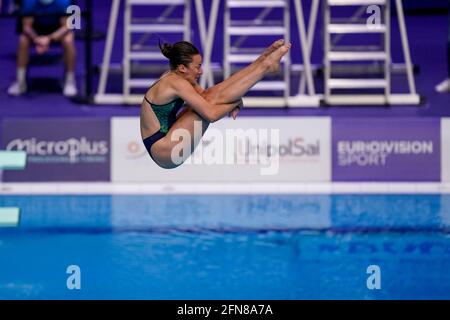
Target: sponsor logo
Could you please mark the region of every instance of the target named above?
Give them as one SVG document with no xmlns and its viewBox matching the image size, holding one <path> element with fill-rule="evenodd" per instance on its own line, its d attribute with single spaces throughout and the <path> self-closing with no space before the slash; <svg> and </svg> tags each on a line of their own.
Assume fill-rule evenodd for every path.
<svg viewBox="0 0 450 320">
<path fill-rule="evenodd" d="M 433 154 L 434 146 L 433 141 L 427 141 L 413 140 L 411 141 L 399 140 L 377 141 L 379 140 L 367 141 L 354 141 L 342 140 L 337 143 L 338 166 L 345 166 L 355 165 L 360 166 L 386 166 L 390 155 L 429 155 Z"/>
<path fill-rule="evenodd" d="M 9 152 L 14 150 L 27 152 L 27 161 L 37 163 L 103 163 L 109 161 L 107 156 L 109 152 L 108 142 L 104 140 L 97 140 L 91 141 L 85 137 L 79 138 L 71 138 L 64 140 L 57 141 L 51 140 L 39 140 L 35 138 L 25 139 L 15 139 L 9 142 L 6 147 Z"/>
</svg>

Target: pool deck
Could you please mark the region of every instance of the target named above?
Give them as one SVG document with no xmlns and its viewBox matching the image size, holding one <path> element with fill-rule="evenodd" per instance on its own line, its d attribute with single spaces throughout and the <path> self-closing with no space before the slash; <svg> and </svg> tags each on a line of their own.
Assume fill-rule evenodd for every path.
<svg viewBox="0 0 450 320">
<path fill-rule="evenodd" d="M 354 183 L 346 183 L 341 182 L 337 183 L 224 183 L 217 184 L 207 183 L 168 183 L 164 184 L 138 183 L 27 183 L 0 183 L 0 195 L 29 194 L 65 194 L 116 194 L 120 195 L 133 194 L 331 194 L 450 194 L 450 183 L 415 183 L 411 182 L 391 183 L 368 182 Z"/>
</svg>

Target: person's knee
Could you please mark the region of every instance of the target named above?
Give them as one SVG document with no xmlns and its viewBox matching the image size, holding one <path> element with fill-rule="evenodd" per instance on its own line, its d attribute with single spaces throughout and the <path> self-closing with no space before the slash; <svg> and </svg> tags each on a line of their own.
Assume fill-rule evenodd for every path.
<svg viewBox="0 0 450 320">
<path fill-rule="evenodd" d="M 74 47 L 74 37 L 72 32 L 68 32 L 62 39 L 61 42 L 64 48 L 69 49 L 75 48 Z"/>
<path fill-rule="evenodd" d="M 24 35 L 26 34 L 21 34 L 19 37 L 19 48 L 21 48 L 28 49 L 31 43 L 31 41 L 28 36 Z"/>
</svg>

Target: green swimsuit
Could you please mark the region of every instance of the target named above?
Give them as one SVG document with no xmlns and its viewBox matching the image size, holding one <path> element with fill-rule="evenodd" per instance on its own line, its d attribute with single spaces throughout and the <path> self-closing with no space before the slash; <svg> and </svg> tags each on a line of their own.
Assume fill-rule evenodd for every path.
<svg viewBox="0 0 450 320">
<path fill-rule="evenodd" d="M 180 98 L 176 99 L 171 102 L 167 104 L 161 105 L 154 104 L 148 100 L 146 96 L 144 96 L 145 101 L 148 103 L 157 117 L 160 123 L 160 130 L 151 136 L 143 140 L 145 146 L 149 154 L 154 161 L 154 159 L 151 153 L 151 148 L 154 143 L 162 138 L 166 135 L 170 128 L 176 121 L 176 115 L 183 105 L 184 101 Z"/>
</svg>

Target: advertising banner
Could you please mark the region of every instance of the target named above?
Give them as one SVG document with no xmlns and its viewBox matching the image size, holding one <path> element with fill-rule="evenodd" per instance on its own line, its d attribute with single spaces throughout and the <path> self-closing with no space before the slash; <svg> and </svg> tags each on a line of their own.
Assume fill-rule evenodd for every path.
<svg viewBox="0 0 450 320">
<path fill-rule="evenodd" d="M 3 181 L 10 182 L 20 182 L 24 181 L 35 182 L 66 181 L 110 181 L 110 119 L 81 118 L 77 119 L 63 118 L 54 118 L 50 119 L 8 119 L 3 122 L 2 149 L 13 151 L 27 151 L 27 164 L 25 170 L 3 172 Z"/>
<path fill-rule="evenodd" d="M 188 182 L 269 182 L 274 181 L 289 182 L 312 181 L 329 181 L 331 177 L 330 135 L 331 127 L 331 119 L 324 117 L 317 118 L 243 117 L 236 120 L 226 119 L 211 124 L 193 155 L 177 168 L 168 170 L 159 168 L 151 159 L 144 147 L 140 135 L 138 118 L 112 118 L 112 180 L 116 182 L 165 182 L 169 181 Z"/>
<path fill-rule="evenodd" d="M 441 121 L 441 138 L 442 144 L 441 142 L 442 150 L 442 162 L 441 160 L 442 168 L 442 181 L 445 182 L 450 182 L 450 118 L 442 118 Z"/>
<path fill-rule="evenodd" d="M 335 118 L 333 122 L 332 134 L 333 146 L 333 181 L 441 181 L 441 162 L 440 119 L 360 119 L 356 118 L 350 119 L 343 119 Z"/>
</svg>

